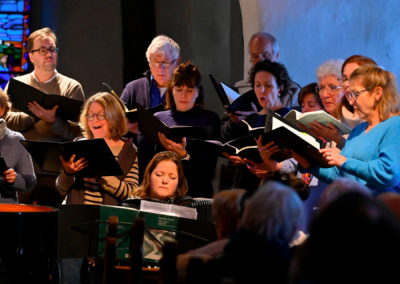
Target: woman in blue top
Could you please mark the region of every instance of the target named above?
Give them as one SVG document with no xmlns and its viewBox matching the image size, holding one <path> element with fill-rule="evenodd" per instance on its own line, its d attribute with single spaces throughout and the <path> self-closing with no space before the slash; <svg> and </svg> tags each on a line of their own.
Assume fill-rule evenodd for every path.
<svg viewBox="0 0 400 284">
<path fill-rule="evenodd" d="M 374 195 L 387 191 L 400 191 L 400 153 L 398 143 L 398 136 L 400 132 L 399 101 L 399 94 L 396 79 L 393 74 L 374 65 L 366 65 L 359 68 L 352 73 L 350 79 L 350 91 L 348 95 L 349 102 L 361 119 L 366 120 L 353 129 L 342 151 L 336 148 L 327 148 L 319 150 L 332 168 L 311 168 L 310 172 L 322 180 L 330 183 L 340 176 L 353 179 L 369 187 Z M 303 168 L 309 168 L 310 164 L 307 159 L 294 152 L 295 157 Z"/>
</svg>

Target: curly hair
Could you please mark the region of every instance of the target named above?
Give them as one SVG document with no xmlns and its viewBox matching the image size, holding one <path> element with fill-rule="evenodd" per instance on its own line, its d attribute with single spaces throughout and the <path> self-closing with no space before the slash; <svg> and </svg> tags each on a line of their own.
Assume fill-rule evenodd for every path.
<svg viewBox="0 0 400 284">
<path fill-rule="evenodd" d="M 282 86 L 286 87 L 290 81 L 290 77 L 289 76 L 286 68 L 284 65 L 277 62 L 271 62 L 270 60 L 266 59 L 266 60 L 258 62 L 254 67 L 251 72 L 250 77 L 251 84 L 254 89 L 254 86 L 256 73 L 264 71 L 270 73 L 274 76 L 278 87 Z"/>
<path fill-rule="evenodd" d="M 198 69 L 195 64 L 193 64 L 189 59 L 189 61 L 182 63 L 174 70 L 172 78 L 170 83 L 167 89 L 166 96 L 166 109 L 174 108 L 176 106 L 173 97 L 173 88 L 176 86 L 185 86 L 191 88 L 197 88 L 199 93 L 194 105 L 201 107 L 203 106 L 204 100 L 203 87 L 201 83 L 201 75 Z"/>
</svg>

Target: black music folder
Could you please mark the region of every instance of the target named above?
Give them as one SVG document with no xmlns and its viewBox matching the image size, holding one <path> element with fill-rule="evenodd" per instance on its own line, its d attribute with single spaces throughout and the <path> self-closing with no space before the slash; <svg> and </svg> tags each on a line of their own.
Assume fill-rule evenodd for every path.
<svg viewBox="0 0 400 284">
<path fill-rule="evenodd" d="M 205 131 L 202 127 L 190 126 L 182 126 L 180 125 L 169 127 L 155 116 L 148 110 L 142 106 L 138 104 L 137 107 L 138 111 L 138 115 L 139 129 L 141 133 L 156 144 L 160 144 L 158 137 L 158 132 L 165 134 L 167 138 L 177 143 L 181 142 L 183 137 L 194 138 L 199 138 L 205 136 Z"/>
<path fill-rule="evenodd" d="M 330 167 L 323 158 L 319 150 L 324 147 L 326 143 L 322 140 L 301 130 L 284 118 L 273 112 L 269 111 L 267 115 L 266 123 L 265 127 L 266 131 L 263 135 L 263 144 L 273 141 L 281 147 L 281 151 L 276 154 L 285 151 L 288 153 L 287 149 L 291 149 L 301 155 L 308 159 L 313 166 L 324 167 Z"/>
<path fill-rule="evenodd" d="M 212 74 L 209 74 L 210 79 L 224 108 L 225 108 L 227 112 L 233 113 L 236 111 L 252 111 L 253 109 L 252 103 L 255 99 L 253 94 L 249 93 L 244 93 L 246 94 L 241 95 L 231 88 L 222 82 L 218 82 Z"/>
<path fill-rule="evenodd" d="M 55 105 L 59 106 L 56 113 L 58 116 L 65 120 L 78 121 L 83 103 L 82 101 L 69 98 L 64 96 L 52 94 L 47 94 L 31 86 L 12 78 L 9 80 L 8 93 L 12 107 L 24 112 L 30 115 L 34 116 L 32 112 L 30 112 L 27 106 L 29 102 L 35 101 L 43 107 L 47 109 L 52 109 Z"/>
<path fill-rule="evenodd" d="M 125 115 L 129 121 L 133 123 L 138 121 L 138 110 L 139 109 L 135 108 L 127 111 L 125 111 Z M 165 110 L 164 109 L 164 105 L 162 104 L 160 104 L 154 107 L 146 108 L 146 110 L 153 114 L 157 112 Z"/>
<path fill-rule="evenodd" d="M 118 163 L 113 154 L 104 140 L 105 139 L 87 139 L 68 142 L 37 141 L 35 140 L 19 140 L 28 151 L 34 160 L 42 170 L 46 171 L 59 173 L 64 168 L 59 158 L 61 154 L 66 161 L 74 154 L 76 155 L 75 161 L 83 157 L 88 161 L 88 166 L 77 173 L 78 176 L 85 177 L 114 176 L 124 175 Z"/>
</svg>

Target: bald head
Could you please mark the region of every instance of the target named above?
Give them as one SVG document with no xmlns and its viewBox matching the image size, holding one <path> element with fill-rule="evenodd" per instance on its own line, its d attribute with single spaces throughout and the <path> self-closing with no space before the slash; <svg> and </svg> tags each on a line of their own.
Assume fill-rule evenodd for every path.
<svg viewBox="0 0 400 284">
<path fill-rule="evenodd" d="M 257 33 L 253 34 L 249 41 L 249 45 L 248 48 L 250 56 L 250 61 L 253 66 L 260 61 L 267 59 L 273 62 L 277 61 L 279 56 L 279 46 L 277 42 L 275 37 L 268 33 L 262 32 Z"/>
</svg>

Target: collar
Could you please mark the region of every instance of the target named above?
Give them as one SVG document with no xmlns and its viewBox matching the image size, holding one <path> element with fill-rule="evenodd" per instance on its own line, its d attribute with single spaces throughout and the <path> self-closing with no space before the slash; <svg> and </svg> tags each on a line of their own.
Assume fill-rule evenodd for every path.
<svg viewBox="0 0 400 284">
<path fill-rule="evenodd" d="M 52 81 L 58 74 L 57 70 L 55 70 L 54 75 L 48 80 L 42 83 L 38 80 L 35 74 L 35 71 L 34 71 L 31 73 L 35 81 L 40 84 L 40 83 L 42 84 L 46 84 Z"/>
</svg>

